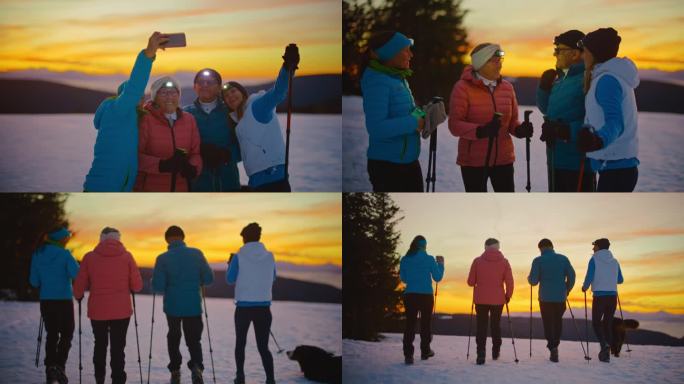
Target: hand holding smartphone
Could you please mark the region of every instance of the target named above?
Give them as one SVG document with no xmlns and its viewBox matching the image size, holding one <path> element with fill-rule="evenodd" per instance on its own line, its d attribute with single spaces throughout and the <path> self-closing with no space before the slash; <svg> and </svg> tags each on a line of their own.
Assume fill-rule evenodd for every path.
<svg viewBox="0 0 684 384">
<path fill-rule="evenodd" d="M 163 48 L 184 47 L 188 46 L 186 44 L 186 38 L 185 33 L 173 33 L 165 35 L 168 37 L 168 42 L 165 43 L 160 46 Z"/>
</svg>

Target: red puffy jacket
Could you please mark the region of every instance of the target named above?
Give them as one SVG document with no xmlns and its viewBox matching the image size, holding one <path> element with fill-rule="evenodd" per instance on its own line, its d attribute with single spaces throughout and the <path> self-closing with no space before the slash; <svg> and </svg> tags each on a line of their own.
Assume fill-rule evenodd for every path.
<svg viewBox="0 0 684 384">
<path fill-rule="evenodd" d="M 499 250 L 489 248 L 479 257 L 475 258 L 472 264 L 468 278 L 468 285 L 474 287 L 474 304 L 502 305 L 506 303 L 506 298 L 510 298 L 513 294 L 514 284 L 511 268 L 508 261 Z M 505 292 L 503 286 L 505 282 Z"/>
<path fill-rule="evenodd" d="M 518 118 L 518 105 L 512 84 L 500 78 L 492 94 L 482 81 L 474 76 L 472 66 L 467 66 L 464 70 L 459 81 L 454 85 L 450 98 L 449 129 L 453 135 L 459 137 L 457 164 L 462 166 L 477 167 L 483 167 L 485 162 L 488 144 L 488 138 L 477 139 L 476 128 L 485 124 L 492 120 L 494 112 L 499 112 L 503 114 L 501 118 L 501 128 L 495 141 L 490 159 L 490 166 L 512 164 L 515 159 L 513 143 L 511 137 L 516 127 L 520 125 Z"/>
<path fill-rule="evenodd" d="M 173 156 L 174 150 L 174 139 L 176 148 L 184 149 L 187 153 L 190 164 L 194 165 L 198 176 L 201 172 L 202 162 L 200 152 L 200 135 L 193 115 L 177 108 L 177 119 L 171 128 L 162 110 L 153 106 L 152 102 L 148 102 L 144 107 L 147 112 L 141 119 L 139 126 L 139 142 L 138 147 L 139 171 L 133 191 L 170 192 L 172 173 L 159 173 L 159 161 Z M 176 186 L 175 191 L 182 192 L 188 191 L 188 181 L 178 173 L 176 179 Z"/>
</svg>

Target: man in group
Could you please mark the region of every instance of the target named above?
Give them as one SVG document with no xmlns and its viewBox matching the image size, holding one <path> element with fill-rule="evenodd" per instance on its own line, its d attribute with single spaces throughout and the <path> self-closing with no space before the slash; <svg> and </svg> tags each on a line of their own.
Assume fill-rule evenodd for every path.
<svg viewBox="0 0 684 384">
<path fill-rule="evenodd" d="M 190 355 L 190 361 L 186 364 L 191 371 L 193 384 L 202 384 L 203 362 L 201 339 L 203 329 L 201 295 L 205 285 L 213 283 L 213 273 L 204 256 L 199 249 L 187 247 L 184 241 L 184 232 L 179 226 L 170 226 L 164 236 L 168 245 L 168 251 L 158 256 L 155 263 L 152 284 L 154 292 L 164 292 L 164 311 L 166 315 L 168 326 L 167 343 L 170 362 L 167 366 L 171 373 L 171 384 L 180 383 L 180 367 L 183 360 L 179 349 L 181 337 L 181 326 L 183 331 Z"/>
<path fill-rule="evenodd" d="M 577 149 L 578 134 L 583 124 L 585 116 L 585 98 L 583 88 L 585 67 L 582 48 L 578 48 L 577 43 L 586 35 L 578 30 L 570 30 L 559 35 L 554 38 L 554 55 L 556 59 L 555 69 L 549 69 L 542 74 L 536 96 L 536 103 L 540 110 L 545 116 L 540 139 L 547 143 L 547 160 L 549 187 L 549 192 L 577 192 L 579 186 L 582 191 L 590 192 L 595 190 L 595 175 L 591 169 L 590 162 L 585 160 L 585 154 Z M 579 171 L 583 165 L 584 171 Z"/>
<path fill-rule="evenodd" d="M 200 133 L 200 148 L 203 166 L 201 174 L 192 182 L 191 191 L 196 192 L 211 192 L 236 191 L 240 189 L 240 183 L 237 163 L 241 161 L 239 145 L 235 130 L 236 122 L 229 118 L 229 109 L 224 103 L 220 94 L 222 79 L 220 75 L 215 69 L 205 68 L 196 73 L 194 80 L 194 90 L 198 96 L 192 104 L 182 108 L 194 116 Z"/>
<path fill-rule="evenodd" d="M 566 300 L 575 283 L 575 272 L 567 257 L 555 252 L 551 240 L 544 238 L 538 244 L 541 255 L 534 259 L 528 279 L 531 286 L 540 285 L 538 297 L 543 324 L 545 337 L 547 341 L 547 347 L 550 351 L 550 361 L 559 362 L 558 347 L 562 330 L 563 315 L 566 309 Z"/>
</svg>

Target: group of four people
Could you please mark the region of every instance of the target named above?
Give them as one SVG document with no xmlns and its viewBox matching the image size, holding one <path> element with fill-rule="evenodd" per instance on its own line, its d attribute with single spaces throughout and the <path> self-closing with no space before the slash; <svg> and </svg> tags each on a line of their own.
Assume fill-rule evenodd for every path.
<svg viewBox="0 0 684 384">
<path fill-rule="evenodd" d="M 472 305 L 476 313 L 476 335 L 477 355 L 476 362 L 479 366 L 485 362 L 488 325 L 491 332 L 492 344 L 491 358 L 495 360 L 499 358 L 502 341 L 500 323 L 503 308 L 511 299 L 514 289 L 514 281 L 510 264 L 501 251 L 498 239 L 486 239 L 484 252 L 472 262 L 467 280 L 468 286 L 473 287 Z M 405 286 L 403 297 L 406 317 L 406 325 L 403 340 L 403 349 L 406 364 L 413 364 L 416 317 L 420 312 L 421 359 L 428 359 L 436 354 L 429 348 L 432 339 L 431 324 L 434 302 L 432 281 L 440 282 L 444 275 L 444 258 L 440 256 L 434 257 L 427 253 L 427 240 L 422 236 L 416 236 L 400 262 L 400 277 Z M 558 362 L 558 350 L 562 329 L 562 317 L 566 309 L 567 298 L 575 283 L 575 272 L 568 258 L 556 252 L 550 239 L 541 239 L 538 244 L 540 255 L 534 259 L 528 277 L 528 282 L 533 286 L 539 285 L 539 305 L 551 361 Z M 611 328 L 617 300 L 617 284 L 623 284 L 623 278 L 619 263 L 609 249 L 610 243 L 608 239 L 603 238 L 593 241 L 593 254 L 588 264 L 588 270 L 581 289 L 584 293 L 591 287 L 593 293 L 592 312 L 592 325 L 601 347 L 598 357 L 603 362 L 610 361 Z"/>
<path fill-rule="evenodd" d="M 638 176 L 638 157 L 637 112 L 634 90 L 639 84 L 637 68 L 629 58 L 617 58 L 621 38 L 613 28 L 601 28 L 586 35 L 578 30 L 571 30 L 554 37 L 555 68 L 542 73 L 536 96 L 537 106 L 545 116 L 540 139 L 547 144 L 548 191 L 561 192 L 588 191 L 611 192 L 634 191 Z M 496 192 L 514 192 L 514 146 L 511 136 L 522 139 L 531 139 L 534 130 L 532 124 L 519 119 L 518 103 L 513 85 L 500 76 L 505 53 L 498 44 L 484 43 L 476 46 L 470 54 L 471 64 L 466 66 L 452 90 L 449 102 L 448 128 L 452 135 L 459 138 L 457 160 L 466 192 L 486 192 L 488 179 Z M 374 192 L 423 192 L 423 177 L 419 161 L 421 133 L 427 129 L 425 112 L 415 101 L 407 80 L 412 74 L 410 67 L 412 40 L 397 31 L 383 31 L 375 34 L 368 41 L 369 59 L 361 80 L 365 121 L 369 137 L 367 172 Z M 597 186 L 596 171 L 600 176 Z"/>
<path fill-rule="evenodd" d="M 126 335 L 133 310 L 131 303 L 131 295 L 142 290 L 143 281 L 135 259 L 121 241 L 121 233 L 115 228 L 106 227 L 101 232 L 98 246 L 86 254 L 79 265 L 72 255 L 65 247 L 72 234 L 65 228 L 60 228 L 49 233 L 33 255 L 31 263 L 30 284 L 40 290 L 40 309 L 47 333 L 44 363 L 48 382 L 68 383 L 65 370 L 74 330 L 73 297 L 78 301 L 79 309 L 85 290 L 89 291 L 87 316 L 91 321 L 95 341 L 93 359 L 95 383 L 105 383 L 107 348 L 109 344 L 111 376 L 113 384 L 126 383 L 125 358 Z M 168 323 L 167 346 L 170 360 L 167 366 L 171 375 L 171 383 L 180 383 L 182 358 L 179 348 L 183 333 L 191 358 L 187 365 L 191 372 L 193 384 L 203 383 L 203 358 L 201 340 L 204 325 L 201 318 L 204 287 L 213 283 L 214 275 L 201 250 L 187 246 L 184 241 L 185 234 L 179 226 L 170 226 L 164 234 L 169 249 L 157 257 L 151 283 L 152 292 L 164 294 L 163 310 Z M 274 257 L 261 242 L 261 227 L 256 223 L 251 223 L 241 230 L 243 245 L 229 260 L 226 282 L 235 285 L 235 297 L 236 307 L 234 319 L 236 338 L 235 349 L 236 371 L 235 384 L 245 384 L 244 364 L 247 333 L 250 325 L 254 324 L 258 350 L 265 370 L 267 383 L 275 383 L 273 359 L 268 346 L 272 318 L 271 313 L 272 287 L 276 274 Z"/>
<path fill-rule="evenodd" d="M 186 192 L 239 191 L 241 187 L 237 165 L 241 160 L 249 178 L 248 188 L 258 191 L 291 191 L 286 168 L 286 149 L 279 123 L 275 113 L 276 106 L 286 98 L 290 79 L 300 61 L 297 45 L 288 45 L 283 56 L 284 61 L 274 85 L 270 90 L 249 94 L 244 86 L 234 80 L 222 84 L 222 76 L 215 69 L 207 68 L 198 71 L 194 79 L 194 89 L 198 96 L 191 105 L 180 108 L 181 86 L 177 80 L 166 75 L 153 82 L 150 89 L 151 100 L 144 102 L 144 94 L 156 52 L 168 42 L 168 36 L 156 32 L 149 38 L 148 47 L 139 53 L 129 79 L 119 86 L 117 95 L 102 102 L 96 111 L 94 123 L 98 132 L 94 149 L 94 160 L 83 185 L 86 192 L 120 192 L 139 191 L 162 192 Z"/>
</svg>

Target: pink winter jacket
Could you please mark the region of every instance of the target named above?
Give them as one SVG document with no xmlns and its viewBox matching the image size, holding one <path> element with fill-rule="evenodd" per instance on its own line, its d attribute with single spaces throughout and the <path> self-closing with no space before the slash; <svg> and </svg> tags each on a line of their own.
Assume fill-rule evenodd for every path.
<svg viewBox="0 0 684 384">
<path fill-rule="evenodd" d="M 459 137 L 458 152 L 456 163 L 461 166 L 478 167 L 484 167 L 488 145 L 488 138 L 477 139 L 476 129 L 492 120 L 494 112 L 502 113 L 500 130 L 494 142 L 489 166 L 512 164 L 515 159 L 513 143 L 511 137 L 516 127 L 520 125 L 518 118 L 518 104 L 512 84 L 504 80 L 500 79 L 492 94 L 482 81 L 474 76 L 472 66 L 467 66 L 464 70 L 459 81 L 453 87 L 450 98 L 450 106 L 448 122 L 449 129 L 453 136 Z"/>
<path fill-rule="evenodd" d="M 502 305 L 506 303 L 506 298 L 510 298 L 513 294 L 514 284 L 511 268 L 509 262 L 499 250 L 491 249 L 486 249 L 484 253 L 473 261 L 467 281 L 468 285 L 474 287 L 474 304 Z M 506 287 L 505 292 L 503 287 L 504 283 Z"/>
<path fill-rule="evenodd" d="M 187 153 L 190 164 L 194 165 L 198 176 L 201 172 L 202 164 L 200 153 L 200 134 L 193 115 L 177 108 L 177 119 L 171 129 L 163 112 L 149 101 L 144 108 L 147 112 L 141 119 L 139 126 L 139 139 L 138 148 L 139 170 L 133 191 L 144 192 L 170 192 L 172 173 L 159 173 L 159 161 L 173 156 L 174 150 L 174 138 L 176 148 L 184 149 Z M 176 179 L 176 192 L 188 192 L 188 181 L 178 173 Z"/>
<path fill-rule="evenodd" d="M 120 241 L 113 239 L 108 239 L 99 243 L 94 250 L 86 254 L 81 263 L 79 272 L 74 283 L 74 297 L 82 298 L 86 289 L 90 291 L 88 302 L 88 317 L 93 320 L 111 320 L 127 318 L 131 316 L 132 310 L 130 291 L 139 292 L 143 286 L 141 276 L 135 260 Z"/>
</svg>

